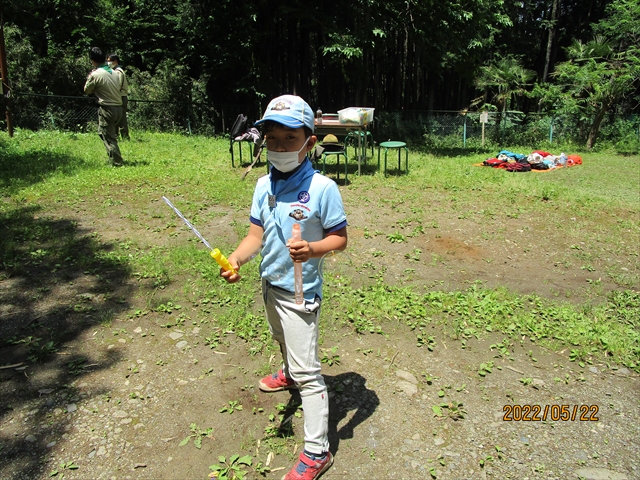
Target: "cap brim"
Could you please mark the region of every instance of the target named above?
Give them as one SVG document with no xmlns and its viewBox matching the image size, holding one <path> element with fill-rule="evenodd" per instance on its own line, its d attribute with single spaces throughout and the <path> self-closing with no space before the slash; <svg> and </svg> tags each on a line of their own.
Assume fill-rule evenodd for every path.
<svg viewBox="0 0 640 480">
<path fill-rule="evenodd" d="M 294 119 L 288 116 L 277 114 L 271 114 L 255 122 L 254 125 L 257 126 L 267 121 L 273 121 L 281 124 L 292 129 L 304 127 L 305 125 L 302 121 Z"/>
</svg>

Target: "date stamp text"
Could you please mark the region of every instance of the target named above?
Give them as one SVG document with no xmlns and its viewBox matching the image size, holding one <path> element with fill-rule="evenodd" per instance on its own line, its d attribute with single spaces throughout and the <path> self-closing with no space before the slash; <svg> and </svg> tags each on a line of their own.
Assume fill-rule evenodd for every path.
<svg viewBox="0 0 640 480">
<path fill-rule="evenodd" d="M 549 420 L 554 421 L 599 421 L 598 415 L 599 405 L 539 405 L 535 404 L 531 405 L 512 405 L 510 404 L 503 407 L 503 421 L 545 421 Z"/>
</svg>

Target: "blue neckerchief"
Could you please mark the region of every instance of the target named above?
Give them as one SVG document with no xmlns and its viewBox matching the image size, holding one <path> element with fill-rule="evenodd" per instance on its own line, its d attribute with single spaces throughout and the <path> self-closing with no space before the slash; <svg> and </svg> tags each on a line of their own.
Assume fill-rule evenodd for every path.
<svg viewBox="0 0 640 480">
<path fill-rule="evenodd" d="M 96 68 L 101 68 L 110 73 L 113 73 L 113 70 L 106 64 L 104 64 L 99 66 Z"/>
<path fill-rule="evenodd" d="M 277 196 L 299 187 L 308 176 L 311 176 L 317 172 L 313 167 L 311 162 L 306 156 L 302 163 L 295 169 L 290 172 L 281 172 L 272 166 L 270 173 L 270 194 Z M 284 180 L 281 191 L 277 191 L 276 186 L 279 180 Z"/>
<path fill-rule="evenodd" d="M 308 191 L 311 180 L 316 171 L 307 156 L 301 165 L 291 172 L 287 172 L 283 173 L 272 167 L 271 172 L 269 195 L 276 196 L 276 207 L 271 207 L 270 212 L 275 218 L 276 223 L 283 232 L 290 232 L 289 226 L 293 221 L 289 215 L 290 209 L 283 204 L 278 203 L 278 199 L 291 192 L 304 190 Z"/>
</svg>

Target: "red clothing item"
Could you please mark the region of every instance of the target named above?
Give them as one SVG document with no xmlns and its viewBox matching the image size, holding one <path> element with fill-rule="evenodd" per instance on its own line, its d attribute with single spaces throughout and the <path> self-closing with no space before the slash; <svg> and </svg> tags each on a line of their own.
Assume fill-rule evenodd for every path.
<svg viewBox="0 0 640 480">
<path fill-rule="evenodd" d="M 572 155 L 568 155 L 567 158 L 568 160 L 567 165 L 573 166 L 574 165 L 578 165 L 582 164 L 582 159 L 579 155 L 573 154 Z"/>
<path fill-rule="evenodd" d="M 548 152 L 539 150 L 535 150 L 535 151 L 531 153 L 535 153 L 540 154 L 543 158 L 549 156 L 553 155 L 552 154 Z"/>
</svg>

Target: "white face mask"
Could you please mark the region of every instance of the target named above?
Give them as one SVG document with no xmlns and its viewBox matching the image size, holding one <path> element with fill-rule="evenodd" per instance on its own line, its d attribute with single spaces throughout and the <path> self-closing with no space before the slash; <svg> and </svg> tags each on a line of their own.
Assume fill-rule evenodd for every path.
<svg viewBox="0 0 640 480">
<path fill-rule="evenodd" d="M 285 173 L 294 170 L 299 164 L 299 155 L 306 146 L 310 138 L 309 136 L 300 149 L 296 152 L 280 152 L 269 150 L 267 150 L 267 157 L 269 162 L 271 162 L 274 167 L 281 172 Z"/>
</svg>

